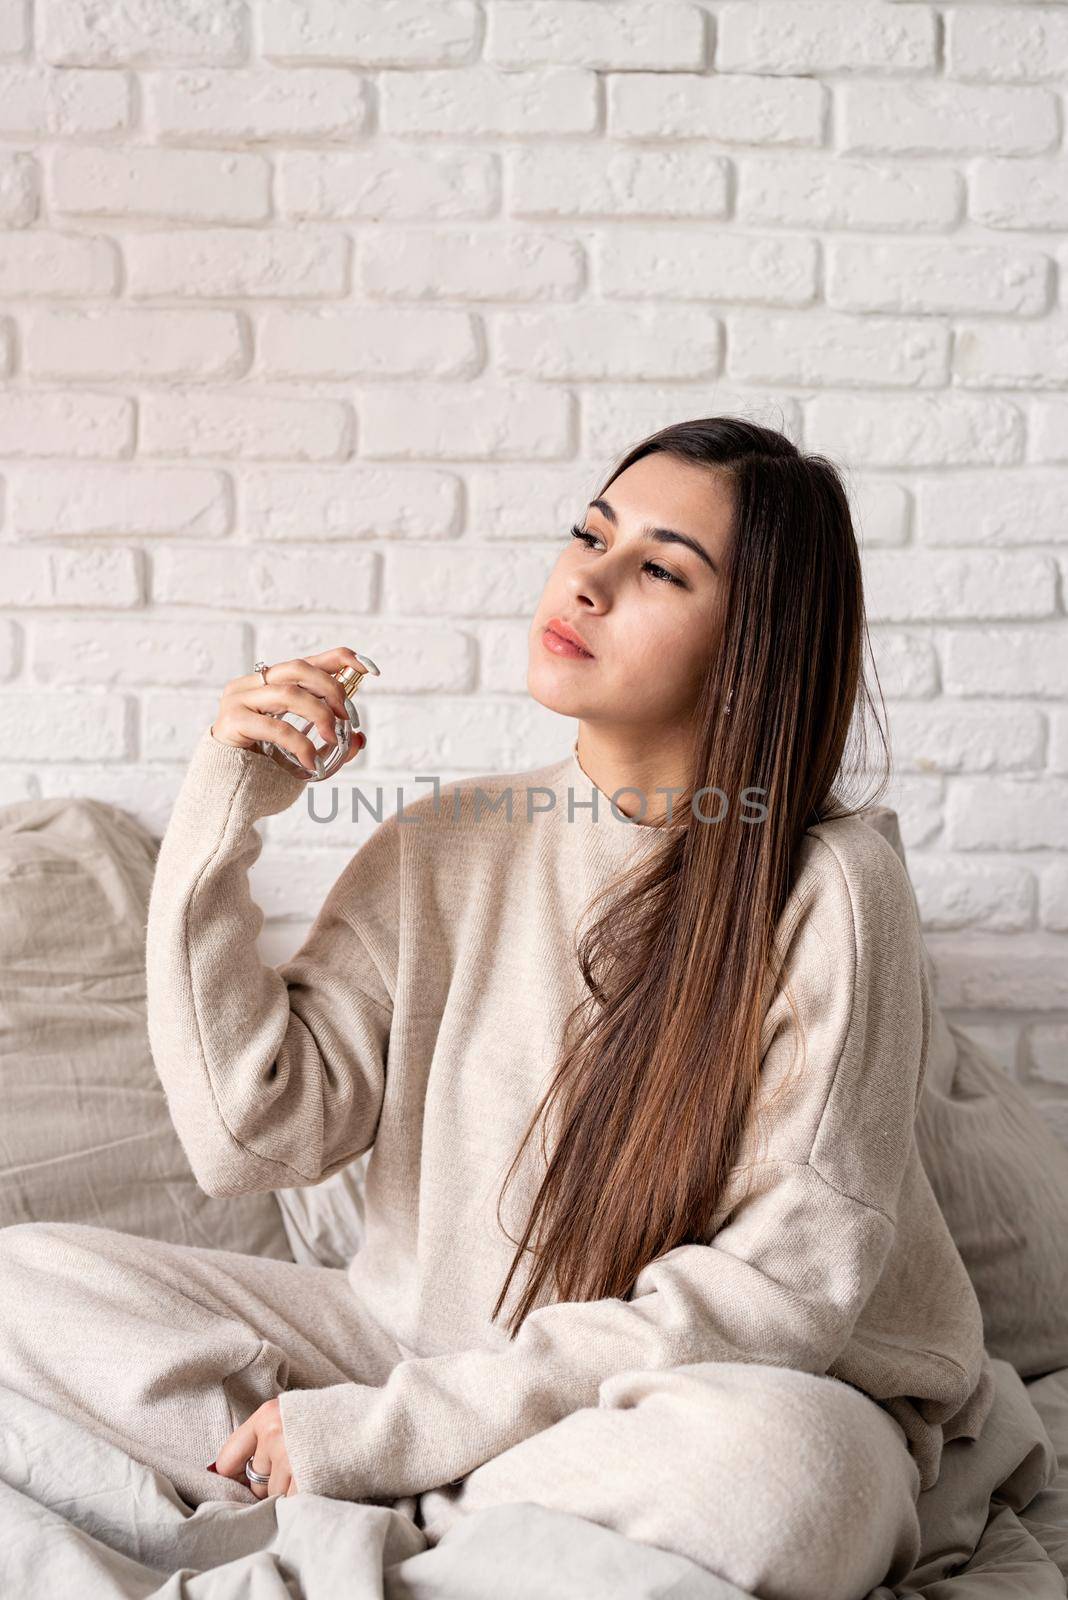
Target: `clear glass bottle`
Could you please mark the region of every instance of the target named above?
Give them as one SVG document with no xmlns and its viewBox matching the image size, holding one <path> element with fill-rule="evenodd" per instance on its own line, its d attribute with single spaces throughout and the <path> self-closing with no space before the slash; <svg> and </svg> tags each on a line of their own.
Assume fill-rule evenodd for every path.
<svg viewBox="0 0 1068 1600">
<path fill-rule="evenodd" d="M 286 770 L 295 773 L 310 782 L 322 781 L 336 772 L 349 752 L 354 734 L 360 728 L 360 719 L 352 700 L 366 674 L 381 675 L 378 667 L 370 658 L 356 653 L 362 667 L 347 666 L 332 674 L 344 691 L 347 719 L 335 718 L 336 747 L 329 746 L 315 722 L 289 710 L 278 717 L 309 738 L 316 751 L 316 773 L 311 775 L 296 755 L 265 740 L 259 742 L 258 748 Z"/>
</svg>

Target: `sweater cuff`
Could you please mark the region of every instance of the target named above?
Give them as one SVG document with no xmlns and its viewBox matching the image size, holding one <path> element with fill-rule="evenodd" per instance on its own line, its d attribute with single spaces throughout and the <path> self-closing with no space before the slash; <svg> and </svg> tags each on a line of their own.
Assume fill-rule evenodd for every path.
<svg viewBox="0 0 1068 1600">
<path fill-rule="evenodd" d="M 351 1382 L 314 1389 L 282 1391 L 278 1396 L 285 1445 L 299 1493 L 312 1493 L 343 1500 L 380 1500 L 384 1497 L 376 1488 L 373 1464 L 362 1446 L 367 1437 L 364 1422 L 377 1393 L 373 1386 Z"/>
<path fill-rule="evenodd" d="M 239 748 L 215 739 L 209 726 L 204 732 L 194 748 L 183 786 L 202 799 L 207 794 L 221 791 L 231 796 L 240 793 L 245 815 L 257 819 L 275 814 L 291 806 L 305 789 L 308 780 L 295 772 L 290 773 L 261 751 Z"/>
</svg>

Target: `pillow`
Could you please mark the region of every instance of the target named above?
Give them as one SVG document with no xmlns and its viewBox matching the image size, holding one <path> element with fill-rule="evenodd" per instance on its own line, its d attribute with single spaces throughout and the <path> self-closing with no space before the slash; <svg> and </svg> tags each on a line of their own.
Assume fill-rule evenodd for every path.
<svg viewBox="0 0 1068 1600">
<path fill-rule="evenodd" d="M 916 1130 L 921 1159 L 981 1304 L 988 1354 L 1008 1361 L 1024 1379 L 1043 1375 L 1068 1365 L 1068 1150 L 1043 1119 L 1023 1087 L 961 1029 L 948 1022 L 935 999 L 927 1074 L 918 1109 Z M 879 805 L 862 814 L 888 839 L 908 869 L 897 816 L 892 809 Z M 936 977 L 930 953 L 925 954 L 933 996 L 936 992 Z"/>
<path fill-rule="evenodd" d="M 0 1226 L 33 1221 L 79 1221 L 161 1240 L 291 1259 L 281 1213 L 272 1193 L 213 1199 L 199 1188 L 180 1145 L 151 1056 L 145 1022 L 144 939 L 148 900 L 158 842 L 126 811 L 97 800 L 58 798 L 17 802 L 0 808 L 0 1217 Z"/>
</svg>

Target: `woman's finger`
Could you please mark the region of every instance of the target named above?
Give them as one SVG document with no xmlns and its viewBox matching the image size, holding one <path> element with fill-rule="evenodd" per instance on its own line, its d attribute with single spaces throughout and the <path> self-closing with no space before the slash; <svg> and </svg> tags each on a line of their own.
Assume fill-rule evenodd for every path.
<svg viewBox="0 0 1068 1600">
<path fill-rule="evenodd" d="M 226 686 L 221 699 L 223 706 L 232 701 L 238 704 L 253 703 L 255 697 L 272 696 L 282 696 L 292 692 L 303 693 L 316 704 L 304 714 L 311 716 L 327 707 L 332 718 L 346 716 L 344 691 L 332 675 L 304 661 L 293 661 L 272 666 L 266 685 L 258 675 L 235 680 Z M 284 702 L 281 709 L 296 709 Z"/>
<path fill-rule="evenodd" d="M 357 667 L 363 672 L 363 667 L 355 651 L 348 647 L 338 647 L 320 653 L 307 656 L 303 659 L 313 666 L 323 668 L 329 673 L 333 673 L 348 665 Z"/>
<path fill-rule="evenodd" d="M 245 691 L 238 701 L 239 705 L 278 716 L 287 711 L 307 719 L 315 725 L 328 744 L 336 743 L 335 729 L 338 713 L 315 694 L 294 683 L 263 686 Z M 348 720 L 342 695 L 340 719 Z"/>
<path fill-rule="evenodd" d="M 305 658 L 297 658 L 276 668 L 269 669 L 269 681 L 267 687 L 274 687 L 277 683 L 299 685 L 321 699 L 327 702 L 334 713 L 343 719 L 346 715 L 344 690 L 333 675 L 324 668 Z"/>
<path fill-rule="evenodd" d="M 246 708 L 239 708 L 228 718 L 230 731 L 254 741 L 265 740 L 292 753 L 309 773 L 316 773 L 316 750 L 310 739 L 284 720 Z"/>
<path fill-rule="evenodd" d="M 340 647 L 329 651 L 270 664 L 267 675 L 269 684 L 309 679 L 312 683 L 328 679 L 332 688 L 337 687 L 332 675 L 345 666 L 354 666 L 363 670 L 356 653 L 347 647 Z M 263 679 L 258 671 L 236 677 L 228 683 L 224 692 L 232 693 L 263 685 Z"/>
<path fill-rule="evenodd" d="M 215 1464 L 216 1473 L 239 1480 L 243 1475 L 246 1462 L 256 1449 L 258 1434 L 253 1414 L 237 1427 L 217 1453 Z"/>
</svg>

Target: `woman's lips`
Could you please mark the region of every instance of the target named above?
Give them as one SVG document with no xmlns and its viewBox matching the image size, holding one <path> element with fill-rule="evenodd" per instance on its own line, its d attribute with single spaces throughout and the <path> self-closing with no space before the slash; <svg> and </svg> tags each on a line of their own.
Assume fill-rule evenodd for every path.
<svg viewBox="0 0 1068 1600">
<path fill-rule="evenodd" d="M 591 653 L 581 649 L 570 641 L 557 634 L 550 628 L 546 628 L 542 635 L 542 642 L 549 651 L 560 656 L 578 659 L 594 659 Z"/>
</svg>

